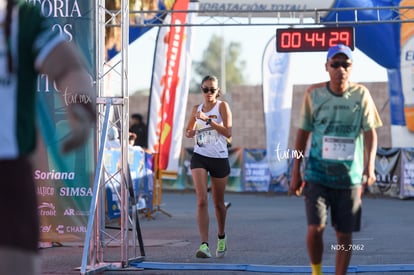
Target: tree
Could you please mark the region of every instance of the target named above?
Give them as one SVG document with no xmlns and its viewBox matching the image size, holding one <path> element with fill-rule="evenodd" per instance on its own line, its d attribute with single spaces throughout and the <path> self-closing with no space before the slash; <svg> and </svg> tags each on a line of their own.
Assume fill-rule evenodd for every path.
<svg viewBox="0 0 414 275">
<path fill-rule="evenodd" d="M 199 88 L 202 78 L 207 75 L 214 75 L 219 78 L 220 86 L 226 85 L 226 91 L 230 91 L 232 86 L 244 84 L 244 79 L 243 72 L 245 68 L 245 60 L 240 60 L 241 46 L 239 42 L 230 42 L 224 50 L 225 66 L 226 82 L 225 84 L 220 82 L 221 75 L 221 65 L 222 37 L 215 35 L 213 35 L 207 47 L 204 51 L 201 61 L 193 61 L 193 75 L 191 79 L 190 92 L 199 92 L 200 88 Z"/>
</svg>

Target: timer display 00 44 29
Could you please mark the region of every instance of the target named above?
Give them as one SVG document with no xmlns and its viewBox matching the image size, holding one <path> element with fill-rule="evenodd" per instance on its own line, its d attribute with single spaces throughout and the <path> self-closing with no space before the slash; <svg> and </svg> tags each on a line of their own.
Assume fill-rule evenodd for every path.
<svg viewBox="0 0 414 275">
<path fill-rule="evenodd" d="M 343 44 L 349 46 L 353 51 L 354 47 L 354 27 L 324 27 L 322 28 L 298 28 L 276 29 L 276 46 L 277 52 L 301 52 L 322 51 L 326 51 L 332 46 L 338 44 Z"/>
</svg>

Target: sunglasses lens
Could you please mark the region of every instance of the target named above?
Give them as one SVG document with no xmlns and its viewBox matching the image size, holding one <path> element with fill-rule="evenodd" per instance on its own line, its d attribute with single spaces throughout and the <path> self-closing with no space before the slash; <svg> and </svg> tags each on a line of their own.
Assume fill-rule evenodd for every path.
<svg viewBox="0 0 414 275">
<path fill-rule="evenodd" d="M 202 90 L 204 93 L 209 93 L 207 92 L 216 93 L 214 92 L 218 89 L 214 88 L 209 88 L 203 87 Z"/>
<path fill-rule="evenodd" d="M 342 67 L 346 69 L 351 66 L 351 63 L 345 62 L 335 62 L 330 65 L 331 67 L 336 69 L 340 67 Z"/>
<path fill-rule="evenodd" d="M 337 68 L 341 65 L 337 62 L 333 63 L 331 63 L 330 67 L 331 65 L 331 67 L 336 69 Z"/>
</svg>

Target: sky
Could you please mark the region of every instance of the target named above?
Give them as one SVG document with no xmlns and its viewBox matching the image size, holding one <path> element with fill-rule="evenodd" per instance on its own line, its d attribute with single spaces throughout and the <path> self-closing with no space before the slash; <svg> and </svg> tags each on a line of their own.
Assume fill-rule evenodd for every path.
<svg viewBox="0 0 414 275">
<path fill-rule="evenodd" d="M 237 42 L 241 44 L 241 54 L 240 59 L 246 61 L 246 67 L 243 74 L 247 76 L 246 83 L 250 85 L 261 85 L 261 76 L 262 56 L 267 43 L 271 40 L 276 33 L 277 26 L 228 26 L 218 27 L 198 26 L 193 28 L 192 55 L 195 61 L 201 61 L 203 52 L 208 45 L 212 35 L 224 36 L 225 46 L 232 42 Z M 153 58 L 157 28 L 154 28 L 145 34 L 130 45 L 128 52 L 128 69 L 130 93 L 139 89 L 146 89 L 150 87 Z M 308 84 L 327 80 L 328 75 L 324 68 L 326 56 L 326 52 L 308 52 L 306 53 L 293 53 L 291 60 L 292 71 L 296 72 L 292 77 L 293 84 Z M 354 51 L 354 64 L 351 76 L 351 80 L 357 82 L 387 82 L 387 77 L 386 70 L 356 48 Z"/>
</svg>

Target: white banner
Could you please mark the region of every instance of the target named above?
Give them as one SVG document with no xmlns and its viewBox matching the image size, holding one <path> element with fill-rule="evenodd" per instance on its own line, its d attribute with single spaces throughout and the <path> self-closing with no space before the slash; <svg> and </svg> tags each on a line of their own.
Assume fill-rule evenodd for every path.
<svg viewBox="0 0 414 275">
<path fill-rule="evenodd" d="M 290 154 L 291 150 L 288 149 L 288 142 L 290 126 L 290 121 L 292 101 L 292 90 L 293 86 L 290 77 L 290 53 L 278 53 L 276 50 L 276 42 L 274 36 L 268 43 L 265 49 L 262 62 L 263 88 L 263 102 L 265 119 L 266 133 L 266 142 L 267 156 L 270 172 L 272 177 L 271 181 L 275 180 L 280 181 L 286 180 L 286 176 L 288 169 L 288 164 L 291 158 Z"/>
</svg>

